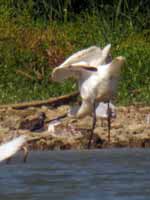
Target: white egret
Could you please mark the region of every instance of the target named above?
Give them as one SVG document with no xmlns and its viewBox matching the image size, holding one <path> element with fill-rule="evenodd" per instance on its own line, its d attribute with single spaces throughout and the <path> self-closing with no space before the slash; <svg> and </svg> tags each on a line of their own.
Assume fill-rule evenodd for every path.
<svg viewBox="0 0 150 200">
<path fill-rule="evenodd" d="M 20 136 L 8 142 L 1 145 L 0 148 L 0 162 L 4 160 L 5 160 L 9 159 L 21 149 L 27 140 L 27 137 L 25 135 L 21 135 L 23 136 Z"/>
<path fill-rule="evenodd" d="M 120 74 L 121 68 L 125 61 L 125 58 L 121 56 L 117 57 L 110 62 L 105 64 L 108 57 L 111 45 L 109 43 L 105 48 L 101 49 L 99 47 L 93 46 L 87 49 L 78 52 L 74 54 L 70 57 L 63 63 L 57 67 L 53 70 L 52 75 L 53 80 L 62 82 L 65 79 L 73 76 L 78 80 L 80 95 L 82 99 L 82 103 L 80 107 L 75 114 L 78 119 L 87 115 L 93 115 L 93 122 L 91 131 L 91 135 L 89 141 L 88 148 L 90 148 L 94 130 L 96 123 L 96 113 L 95 111 L 96 103 L 101 102 L 108 102 L 112 99 L 116 92 L 118 80 Z M 109 102 L 108 105 L 108 122 L 110 128 L 110 115 Z M 110 129 L 108 135 L 108 139 L 110 142 Z"/>
</svg>

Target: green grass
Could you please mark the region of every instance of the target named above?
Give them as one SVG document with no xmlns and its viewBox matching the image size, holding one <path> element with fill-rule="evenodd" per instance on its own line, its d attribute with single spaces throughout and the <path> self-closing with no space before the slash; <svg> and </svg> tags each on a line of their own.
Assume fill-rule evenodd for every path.
<svg viewBox="0 0 150 200">
<path fill-rule="evenodd" d="M 73 17 L 73 20 L 58 20 L 44 21 L 39 19 L 34 21 L 32 17 L 27 11 L 12 17 L 12 10 L 1 8 L 0 13 L 0 96 L 0 103 L 10 103 L 34 100 L 37 99 L 46 99 L 50 97 L 64 94 L 76 90 L 75 80 L 68 80 L 61 84 L 55 83 L 51 80 L 51 73 L 52 69 L 61 63 L 67 57 L 72 53 L 84 48 L 94 45 L 104 46 L 108 42 L 112 44 L 112 56 L 122 55 L 126 57 L 127 61 L 126 65 L 123 70 L 119 87 L 117 102 L 121 104 L 127 104 L 136 102 L 149 103 L 150 101 L 150 30 L 142 27 L 130 14 L 127 19 L 119 17 L 121 13 L 119 10 L 119 3 L 113 19 L 108 15 L 96 11 L 92 13 L 88 12 L 84 12 L 79 15 Z"/>
</svg>

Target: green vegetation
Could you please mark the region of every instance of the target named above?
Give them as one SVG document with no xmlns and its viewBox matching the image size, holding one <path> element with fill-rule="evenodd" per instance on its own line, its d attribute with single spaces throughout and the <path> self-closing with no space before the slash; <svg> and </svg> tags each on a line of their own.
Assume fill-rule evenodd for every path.
<svg viewBox="0 0 150 200">
<path fill-rule="evenodd" d="M 112 56 L 121 55 L 126 56 L 127 62 L 123 72 L 119 87 L 119 92 L 117 101 L 121 104 L 125 104 L 137 102 L 150 103 L 150 31 L 149 27 L 150 17 L 150 9 L 148 6 L 148 1 L 129 1 L 125 0 L 105 2 L 96 0 L 80 1 L 65 1 L 59 0 L 51 1 L 45 0 L 41 1 L 27 0 L 29 1 L 17 0 L 1 0 L 0 7 L 0 103 L 7 103 L 27 101 L 38 99 L 45 99 L 70 92 L 76 89 L 76 85 L 74 80 L 65 81 L 63 84 L 55 83 L 51 80 L 51 71 L 67 57 L 72 53 L 76 51 L 92 45 L 98 45 L 103 46 L 108 43 L 112 43 Z"/>
</svg>

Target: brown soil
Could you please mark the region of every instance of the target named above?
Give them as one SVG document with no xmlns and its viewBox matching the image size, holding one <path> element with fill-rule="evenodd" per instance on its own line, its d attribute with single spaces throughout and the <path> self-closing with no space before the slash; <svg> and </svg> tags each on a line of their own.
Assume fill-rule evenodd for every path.
<svg viewBox="0 0 150 200">
<path fill-rule="evenodd" d="M 38 132 L 31 132 L 27 130 L 23 130 L 19 129 L 19 123 L 25 119 L 31 119 L 37 116 L 40 111 L 45 112 L 47 117 L 46 121 L 50 120 L 67 112 L 70 106 L 61 106 L 56 109 L 49 108 L 45 106 L 39 108 L 35 108 L 31 107 L 23 110 L 17 110 L 10 108 L 0 108 L 0 143 L 5 142 L 18 135 L 24 134 L 28 135 L 28 145 L 30 149 L 42 149 L 40 150 L 49 149 L 53 150 L 56 149 L 86 149 L 87 147 L 92 121 L 91 117 L 87 117 L 83 119 L 78 120 L 69 118 L 61 119 L 62 123 L 56 127 L 56 132 L 54 133 L 47 131 L 48 123 L 45 123 L 44 131 Z M 92 148 L 118 147 L 150 147 L 150 107 L 142 106 L 131 106 L 127 107 L 117 107 L 117 118 L 112 120 L 111 138 L 111 142 L 108 144 L 107 125 L 107 121 L 104 121 L 103 126 L 101 119 L 97 119 L 97 124 L 94 133 L 92 144 Z"/>
</svg>

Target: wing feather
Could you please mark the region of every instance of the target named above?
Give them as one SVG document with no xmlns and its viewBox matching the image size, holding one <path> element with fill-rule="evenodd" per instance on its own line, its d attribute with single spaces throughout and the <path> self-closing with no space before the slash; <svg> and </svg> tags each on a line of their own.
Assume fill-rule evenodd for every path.
<svg viewBox="0 0 150 200">
<path fill-rule="evenodd" d="M 111 45 L 110 44 L 103 48 L 102 50 L 100 47 L 94 46 L 88 48 L 83 50 L 79 51 L 71 56 L 64 62 L 53 70 L 52 75 L 52 79 L 55 81 L 60 81 L 60 82 L 67 78 L 72 77 L 79 78 L 79 77 L 82 72 L 86 73 L 86 71 L 90 72 L 97 71 L 97 69 L 98 65 L 102 64 L 106 61 L 105 60 L 107 57 L 110 50 Z M 90 73 L 86 74 L 89 75 L 89 74 Z"/>
<path fill-rule="evenodd" d="M 94 66 L 92 65 L 96 66 L 92 63 L 93 61 L 94 60 L 101 56 L 102 52 L 101 48 L 100 47 L 92 46 L 88 48 L 77 52 L 75 53 L 67 59 L 66 59 L 64 63 L 63 63 L 58 67 L 67 67 L 74 63 L 80 62 L 82 61 L 88 63 L 88 64 Z"/>
</svg>

